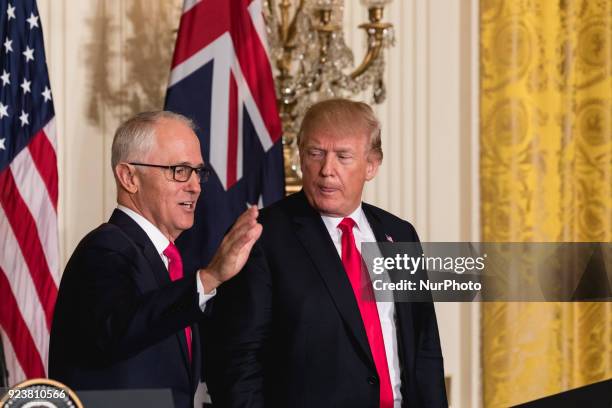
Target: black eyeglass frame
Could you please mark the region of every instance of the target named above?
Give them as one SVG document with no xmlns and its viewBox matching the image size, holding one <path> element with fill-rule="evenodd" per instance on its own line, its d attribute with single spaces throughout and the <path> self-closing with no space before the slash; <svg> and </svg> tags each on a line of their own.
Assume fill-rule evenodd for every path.
<svg viewBox="0 0 612 408">
<path fill-rule="evenodd" d="M 192 167 L 188 165 L 183 164 L 175 165 L 163 165 L 144 163 L 132 162 L 127 163 L 136 166 L 142 166 L 149 167 L 160 168 L 172 171 L 172 180 L 178 182 L 188 182 L 191 177 L 193 171 L 199 179 L 200 183 L 205 183 L 208 179 L 210 174 L 210 170 L 205 167 Z M 177 179 L 176 172 L 177 169 L 188 169 L 189 171 L 187 176 L 185 180 Z"/>
</svg>

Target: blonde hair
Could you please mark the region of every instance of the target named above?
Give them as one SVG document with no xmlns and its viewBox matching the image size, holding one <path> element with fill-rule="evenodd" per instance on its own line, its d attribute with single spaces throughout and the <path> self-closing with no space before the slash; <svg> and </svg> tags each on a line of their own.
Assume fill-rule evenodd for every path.
<svg viewBox="0 0 612 408">
<path fill-rule="evenodd" d="M 337 98 L 335 99 L 330 99 L 316 103 L 309 108 L 304 117 L 297 136 L 297 142 L 300 150 L 303 148 L 306 138 L 315 132 L 325 129 L 335 128 L 342 132 L 356 134 L 362 131 L 369 137 L 369 153 L 374 153 L 382 163 L 383 155 L 381 140 L 381 126 L 371 107 L 367 104 L 362 102 L 357 102 L 346 99 Z"/>
</svg>

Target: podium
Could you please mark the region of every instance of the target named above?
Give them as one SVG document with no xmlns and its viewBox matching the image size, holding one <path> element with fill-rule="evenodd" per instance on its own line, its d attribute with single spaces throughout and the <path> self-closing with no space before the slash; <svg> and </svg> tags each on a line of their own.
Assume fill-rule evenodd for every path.
<svg viewBox="0 0 612 408">
<path fill-rule="evenodd" d="M 78 397 L 86 408 L 106 408 L 110 407 L 117 408 L 132 408 L 136 407 L 159 408 L 174 408 L 172 393 L 170 389 L 132 389 L 128 390 L 99 390 L 75 391 Z"/>
<path fill-rule="evenodd" d="M 610 379 L 567 391 L 523 404 L 517 405 L 513 408 L 564 408 L 568 407 L 608 408 L 612 407 L 612 379 Z"/>
</svg>

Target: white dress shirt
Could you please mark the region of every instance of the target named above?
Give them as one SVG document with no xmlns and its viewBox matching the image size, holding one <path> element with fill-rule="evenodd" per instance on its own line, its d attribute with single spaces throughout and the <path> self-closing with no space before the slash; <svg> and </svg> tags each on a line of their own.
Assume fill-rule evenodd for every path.
<svg viewBox="0 0 612 408">
<path fill-rule="evenodd" d="M 401 408 L 402 397 L 400 390 L 401 382 L 396 328 L 395 321 L 395 306 L 393 302 L 377 302 L 377 306 L 384 342 L 394 400 L 394 408 Z M 376 242 L 375 236 L 360 205 L 353 213 L 348 216 L 354 220 L 356 224 L 353 231 L 356 246 L 360 253 L 362 242 Z M 339 255 L 341 258 L 341 239 L 342 233 L 338 226 L 344 217 L 333 217 L 321 215 L 324 223 Z"/>
<path fill-rule="evenodd" d="M 160 256 L 167 270 L 168 268 L 169 261 L 163 252 L 168 246 L 170 242 L 159 229 L 143 216 L 124 206 L 119 205 L 116 207 L 127 215 L 142 228 L 153 244 L 157 252 Z M 199 274 L 196 273 L 196 278 L 197 290 L 199 297 L 199 306 L 203 313 L 207 302 L 216 295 L 216 289 L 209 294 L 205 293 Z"/>
</svg>

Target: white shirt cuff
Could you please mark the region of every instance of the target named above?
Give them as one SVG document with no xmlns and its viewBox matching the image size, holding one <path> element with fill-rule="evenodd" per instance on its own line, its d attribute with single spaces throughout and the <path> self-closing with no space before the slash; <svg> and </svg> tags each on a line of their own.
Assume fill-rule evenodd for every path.
<svg viewBox="0 0 612 408">
<path fill-rule="evenodd" d="M 206 307 L 206 303 L 216 295 L 216 287 L 211 293 L 207 294 L 205 293 L 204 288 L 198 273 L 196 273 L 196 280 L 197 290 L 199 297 L 199 306 L 202 312 L 204 312 Z"/>
</svg>

